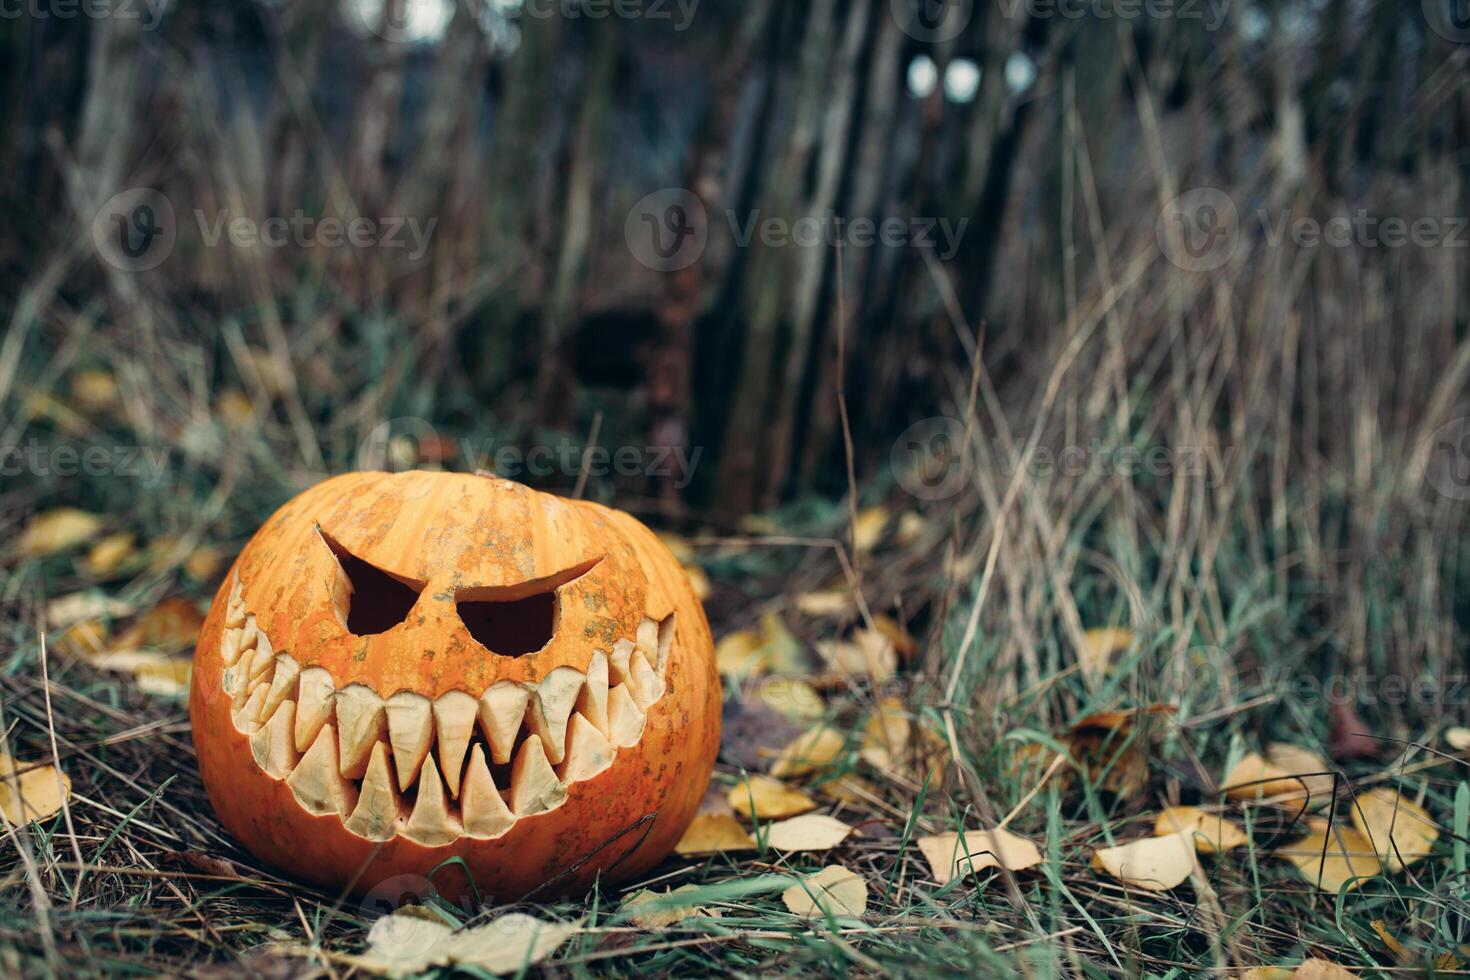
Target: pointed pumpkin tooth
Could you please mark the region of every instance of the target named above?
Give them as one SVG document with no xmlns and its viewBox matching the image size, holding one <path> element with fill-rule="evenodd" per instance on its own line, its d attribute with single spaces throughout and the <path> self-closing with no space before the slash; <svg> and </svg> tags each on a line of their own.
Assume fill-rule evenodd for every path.
<svg viewBox="0 0 1470 980">
<path fill-rule="evenodd" d="M 261 677 L 274 663 L 275 655 L 272 645 L 264 632 L 257 633 L 255 648 L 250 660 L 249 676 L 253 679 Z"/>
<path fill-rule="evenodd" d="M 583 715 L 576 713 L 571 717 L 567 738 L 566 757 L 559 771 L 563 782 L 570 783 L 591 778 L 608 768 L 614 757 L 614 749 L 603 734 Z"/>
<path fill-rule="evenodd" d="M 474 729 L 478 706 L 476 699 L 465 692 L 452 691 L 435 700 L 434 709 L 436 737 L 440 766 L 445 781 L 452 795 L 458 797 L 464 761 Z"/>
<path fill-rule="evenodd" d="M 657 657 L 653 664 L 661 677 L 664 675 L 675 634 L 675 615 L 671 613 L 659 622 L 657 629 Z"/>
<path fill-rule="evenodd" d="M 530 717 L 530 731 L 540 737 L 548 758 L 554 764 L 560 762 L 564 756 L 567 724 L 583 685 L 584 675 L 571 667 L 559 667 L 552 670 L 540 683 Z"/>
<path fill-rule="evenodd" d="M 515 738 L 520 729 L 530 693 L 529 689 L 507 682 L 498 682 L 485 691 L 479 702 L 479 721 L 491 748 L 491 757 L 496 764 L 503 764 L 509 761 Z"/>
<path fill-rule="evenodd" d="M 255 648 L 259 632 L 254 614 L 248 614 L 242 629 L 240 648 L 242 653 Z"/>
<path fill-rule="evenodd" d="M 365 772 L 373 744 L 386 734 L 386 720 L 382 698 L 363 684 L 351 684 L 337 691 L 335 706 L 340 744 L 340 771 L 342 776 L 353 779 L 361 778 Z"/>
<path fill-rule="evenodd" d="M 635 700 L 646 712 L 664 693 L 664 683 L 640 651 L 632 657 L 633 679 L 629 686 Z"/>
<path fill-rule="evenodd" d="M 658 624 L 652 619 L 646 617 L 639 622 L 636 633 L 636 648 L 646 658 L 650 665 L 657 662 L 658 634 Z"/>
<path fill-rule="evenodd" d="M 374 745 L 356 805 L 351 815 L 344 823 L 347 829 L 361 837 L 376 841 L 387 841 L 395 835 L 402 817 L 402 801 L 391 771 L 387 744 L 379 742 Z"/>
<path fill-rule="evenodd" d="M 224 623 L 226 628 L 234 629 L 243 627 L 247 614 L 243 602 L 232 597 L 227 605 Z"/>
<path fill-rule="evenodd" d="M 517 755 L 512 769 L 510 791 L 510 804 L 518 817 L 551 809 L 565 799 L 565 787 L 561 784 L 547 759 L 539 737 L 533 734 L 526 739 Z"/>
<path fill-rule="evenodd" d="M 247 694 L 248 670 L 246 665 L 237 663 L 235 666 L 226 668 L 222 674 L 222 688 L 235 704 L 235 707 L 239 708 L 239 703 Z"/>
<path fill-rule="evenodd" d="M 300 669 L 294 658 L 287 654 L 279 654 L 276 659 L 275 668 L 266 700 L 264 711 L 267 716 L 272 716 L 280 704 L 288 697 L 294 700 Z"/>
<path fill-rule="evenodd" d="M 268 722 L 251 736 L 252 754 L 257 765 L 268 774 L 278 779 L 285 778 L 298 763 L 300 756 L 294 744 L 295 704 L 292 700 L 283 700 L 273 711 Z"/>
<path fill-rule="evenodd" d="M 630 693 L 627 685 L 619 685 L 611 690 L 609 696 L 609 740 L 616 747 L 635 746 L 641 737 L 646 717 Z"/>
<path fill-rule="evenodd" d="M 221 658 L 225 667 L 231 667 L 237 663 L 241 655 L 241 641 L 243 634 L 243 628 L 229 628 L 223 632 L 220 648 Z"/>
<path fill-rule="evenodd" d="M 449 843 L 464 835 L 459 821 L 449 811 L 441 779 L 433 758 L 428 758 L 423 765 L 418 784 L 417 797 L 414 808 L 404 828 L 404 836 L 418 843 L 428 846 L 437 846 Z"/>
<path fill-rule="evenodd" d="M 634 644 L 630 641 L 625 639 L 619 639 L 615 643 L 609 659 L 610 670 L 609 679 L 611 685 L 623 684 L 631 680 L 631 657 L 635 650 Z"/>
<path fill-rule="evenodd" d="M 392 751 L 400 786 L 407 788 L 417 780 L 420 768 L 428 754 L 433 737 L 432 704 L 426 697 L 410 692 L 399 692 L 384 702 Z"/>
<path fill-rule="evenodd" d="M 233 717 L 236 730 L 246 734 L 254 734 L 261 726 L 265 702 L 269 689 L 267 685 L 262 684 L 255 687 L 248 698 L 234 710 Z"/>
<path fill-rule="evenodd" d="M 608 674 L 608 657 L 601 651 L 595 651 L 589 663 L 583 687 L 578 697 L 576 711 L 583 716 L 605 735 L 608 731 L 607 708 L 607 700 L 609 687 Z"/>
<path fill-rule="evenodd" d="M 513 825 L 515 818 L 497 789 L 490 773 L 482 745 L 476 744 L 473 748 L 466 768 L 460 796 L 462 822 L 465 833 L 470 837 L 491 838 L 498 836 Z"/>
<path fill-rule="evenodd" d="M 332 718 L 334 685 L 329 672 L 325 668 L 313 667 L 300 671 L 298 702 L 296 717 L 295 740 L 298 750 L 304 752 L 316 738 L 323 725 Z"/>
<path fill-rule="evenodd" d="M 296 799 L 309 812 L 319 815 L 332 813 L 345 817 L 355 809 L 357 802 L 357 789 L 339 774 L 337 734 L 332 725 L 328 724 L 322 727 L 316 738 L 286 780 Z"/>
</svg>

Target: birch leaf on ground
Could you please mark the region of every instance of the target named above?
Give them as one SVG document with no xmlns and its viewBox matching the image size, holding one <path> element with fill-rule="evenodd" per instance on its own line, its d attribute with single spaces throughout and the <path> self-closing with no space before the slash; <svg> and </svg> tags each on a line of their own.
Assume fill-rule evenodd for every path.
<svg viewBox="0 0 1470 980">
<path fill-rule="evenodd" d="M 1086 630 L 1083 635 L 1082 642 L 1077 651 L 1077 659 L 1081 672 L 1090 684 L 1097 684 L 1108 672 L 1114 655 L 1128 648 L 1133 642 L 1133 634 L 1131 630 L 1119 627 L 1104 627 Z"/>
<path fill-rule="evenodd" d="M 1012 871 L 1025 870 L 1040 864 L 1042 856 L 1035 844 L 1000 827 L 991 831 L 965 831 L 962 843 L 959 831 L 919 838 L 917 844 L 932 870 L 936 882 L 941 885 L 948 884 L 955 876 L 994 867 L 1004 867 Z"/>
<path fill-rule="evenodd" d="M 852 828 L 841 821 L 829 816 L 818 814 L 805 814 L 770 825 L 767 835 L 767 843 L 775 849 L 789 852 L 827 850 L 837 846 L 852 832 Z"/>
<path fill-rule="evenodd" d="M 30 522 L 20 536 L 17 546 L 22 557 L 47 557 L 72 548 L 94 538 L 102 527 L 102 519 L 96 515 L 73 508 L 58 508 L 38 515 Z"/>
<path fill-rule="evenodd" d="M 1329 961 L 1317 958 L 1309 958 L 1301 963 L 1291 974 L 1292 980 L 1351 980 L 1359 975 L 1354 972 Z"/>
<path fill-rule="evenodd" d="M 756 849 L 756 842 L 731 814 L 702 814 L 696 816 L 675 847 L 675 851 L 682 856 L 698 856 L 733 851 L 747 851 Z"/>
<path fill-rule="evenodd" d="M 1221 784 L 1229 798 L 1249 800 L 1287 796 L 1293 796 L 1300 800 L 1304 794 L 1303 782 L 1257 753 L 1248 753 L 1239 760 L 1226 776 Z"/>
<path fill-rule="evenodd" d="M 1460 752 L 1465 752 L 1470 749 L 1470 728 L 1462 727 L 1453 727 L 1444 732 L 1444 741 L 1453 749 Z"/>
<path fill-rule="evenodd" d="M 698 887 L 692 883 L 663 892 L 642 889 L 624 899 L 619 909 L 636 925 L 646 929 L 660 929 L 669 927 L 691 916 L 711 914 L 708 909 L 693 904 L 676 902 L 675 897 L 684 894 L 698 892 Z"/>
<path fill-rule="evenodd" d="M 865 914 L 867 903 L 867 886 L 859 875 L 840 865 L 831 865 L 785 890 L 782 897 L 787 908 L 793 913 L 803 918 L 848 917 L 860 918 Z"/>
<path fill-rule="evenodd" d="M 1381 874 L 1380 861 L 1372 843 L 1354 828 L 1324 824 L 1311 833 L 1278 849 L 1275 853 L 1296 866 L 1306 879 L 1328 893 L 1336 894 L 1345 886 L 1350 890 L 1357 888 L 1362 878 Z"/>
<path fill-rule="evenodd" d="M 755 697 L 790 720 L 806 724 L 810 724 L 820 720 L 826 712 L 825 702 L 813 687 L 802 679 L 785 677 L 766 677 L 759 681 L 754 691 Z"/>
<path fill-rule="evenodd" d="M 1314 805 L 1330 802 L 1334 784 L 1333 769 L 1317 752 L 1300 745 L 1278 742 L 1267 745 L 1266 758 L 1269 764 L 1292 776 L 1301 777 Z"/>
<path fill-rule="evenodd" d="M 445 942 L 452 931 L 447 925 L 415 915 L 396 912 L 376 920 L 367 935 L 368 949 L 355 960 L 356 964 L 372 972 L 389 977 L 411 976 L 449 962 Z"/>
<path fill-rule="evenodd" d="M 1141 839 L 1113 847 L 1096 850 L 1091 863 L 1094 867 L 1132 886 L 1152 891 L 1167 891 L 1188 880 L 1198 865 L 1192 834 L 1186 832 Z"/>
<path fill-rule="evenodd" d="M 735 812 L 749 819 L 779 820 L 795 816 L 815 809 L 816 803 L 803 792 L 771 777 L 756 775 L 743 780 L 730 789 L 727 800 Z"/>
<path fill-rule="evenodd" d="M 839 732 L 827 726 L 817 726 L 801 734 L 781 750 L 771 766 L 771 775 L 778 778 L 787 778 L 805 775 L 829 767 L 841 754 L 845 746 L 845 740 Z"/>
<path fill-rule="evenodd" d="M 95 542 L 89 550 L 84 562 L 87 569 L 92 575 L 100 577 L 111 575 L 136 554 L 136 538 L 131 532 L 117 532 Z"/>
<path fill-rule="evenodd" d="M 477 968 L 499 975 L 520 973 L 524 968 L 538 964 L 549 956 L 570 937 L 580 931 L 580 922 L 565 923 L 547 922 L 526 914 L 509 913 L 484 924 L 452 935 L 446 941 L 446 951 L 450 960 L 457 965 Z"/>
<path fill-rule="evenodd" d="M 1197 852 L 1201 854 L 1212 854 L 1247 844 L 1250 840 L 1237 825 L 1218 814 L 1210 814 L 1196 807 L 1180 806 L 1167 808 L 1161 812 L 1156 820 L 1154 833 L 1158 837 L 1182 832 L 1191 835 Z"/>
<path fill-rule="evenodd" d="M 28 766 L 13 759 L 9 755 L 0 754 L 0 810 L 11 824 L 20 825 L 33 820 L 45 819 L 60 811 L 71 790 L 70 779 L 53 765 Z"/>
<path fill-rule="evenodd" d="M 1390 872 L 1397 872 L 1428 855 L 1440 834 L 1428 812 L 1390 787 L 1377 787 L 1356 794 L 1356 804 L 1351 811 L 1352 820 L 1359 833 L 1372 842 Z"/>
</svg>

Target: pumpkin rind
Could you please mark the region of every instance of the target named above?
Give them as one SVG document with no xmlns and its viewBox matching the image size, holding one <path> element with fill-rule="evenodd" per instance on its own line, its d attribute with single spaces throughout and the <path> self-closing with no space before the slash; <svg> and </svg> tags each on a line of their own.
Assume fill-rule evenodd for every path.
<svg viewBox="0 0 1470 980">
<path fill-rule="evenodd" d="M 196 649 L 190 714 L 202 778 L 222 825 L 256 856 L 294 876 L 330 889 L 367 892 L 394 875 L 430 876 L 443 895 L 467 891 L 467 870 L 480 894 L 501 899 L 566 892 L 642 874 L 667 854 L 694 816 L 709 780 L 719 739 L 719 686 L 708 623 L 680 565 L 651 531 L 628 515 L 585 501 L 565 500 L 492 477 L 415 472 L 399 474 L 350 474 L 320 483 L 282 506 L 247 544 L 216 595 Z M 385 702 L 397 695 L 405 709 L 420 700 L 452 706 L 504 683 L 559 690 L 557 677 L 606 668 L 594 658 L 599 650 L 616 664 L 615 646 L 671 617 L 673 633 L 661 674 L 626 678 L 651 703 L 638 741 L 612 749 L 610 762 L 582 713 L 571 713 L 557 730 L 563 711 L 597 712 L 584 695 L 536 720 L 549 757 L 556 757 L 555 734 L 582 740 L 577 772 L 596 774 L 565 784 L 552 809 L 520 815 L 496 838 L 446 835 L 444 844 L 422 844 L 399 830 L 385 841 L 352 832 L 343 813 L 310 813 L 280 773 L 300 761 L 294 736 L 308 721 L 273 717 L 284 690 L 318 691 L 328 675 L 334 690 L 363 684 Z M 470 635 L 456 612 L 456 596 L 483 589 L 511 598 L 535 593 L 568 574 L 575 576 L 557 589 L 557 618 L 552 638 L 540 650 L 515 657 L 494 654 Z M 322 532 L 358 558 L 423 588 L 404 622 L 378 635 L 354 636 L 333 601 L 340 568 Z M 232 713 L 241 699 L 224 690 L 227 660 L 248 661 L 239 651 L 242 605 L 255 619 L 256 656 L 273 657 L 285 681 L 268 674 L 258 700 L 255 747 Z M 401 763 L 439 786 L 439 765 L 432 749 L 427 763 L 416 757 Z M 459 806 L 454 785 L 441 794 L 449 809 Z M 397 745 L 421 751 L 409 733 Z M 375 820 L 361 819 L 357 828 L 382 829 Z"/>
</svg>

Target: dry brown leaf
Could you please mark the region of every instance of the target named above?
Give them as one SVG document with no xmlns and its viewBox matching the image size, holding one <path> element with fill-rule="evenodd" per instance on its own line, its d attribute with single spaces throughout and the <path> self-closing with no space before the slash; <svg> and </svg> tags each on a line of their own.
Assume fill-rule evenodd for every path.
<svg viewBox="0 0 1470 980">
<path fill-rule="evenodd" d="M 101 531 L 102 519 L 96 515 L 73 508 L 59 508 L 39 514 L 32 519 L 20 536 L 17 547 L 23 557 L 46 557 L 69 549 L 93 539 Z"/>
<path fill-rule="evenodd" d="M 627 915 L 630 921 L 643 929 L 664 929 L 692 916 L 706 916 L 712 914 L 706 907 L 672 901 L 674 896 L 697 892 L 699 888 L 693 884 L 688 884 L 662 892 L 643 889 L 626 897 L 620 905 L 620 911 Z"/>
<path fill-rule="evenodd" d="M 1186 832 L 1141 839 L 1113 847 L 1100 849 L 1095 852 L 1092 861 L 1094 869 L 1103 871 L 1130 885 L 1152 891 L 1167 891 L 1188 880 L 1198 867 L 1198 863 L 1192 834 Z"/>
<path fill-rule="evenodd" d="M 942 784 L 945 770 L 949 760 L 949 746 L 944 738 L 926 725 L 912 722 L 901 702 L 889 697 L 878 704 L 866 720 L 859 758 L 883 774 L 896 775 L 917 783 L 929 782 L 936 787 Z"/>
<path fill-rule="evenodd" d="M 7 755 L 0 754 L 0 811 L 11 824 L 20 825 L 33 820 L 45 819 L 60 811 L 71 790 L 70 779 L 53 765 L 32 765 L 18 762 Z"/>
<path fill-rule="evenodd" d="M 870 552 L 881 539 L 889 519 L 889 513 L 882 505 L 875 505 L 859 511 L 852 525 L 852 543 L 858 553 Z"/>
<path fill-rule="evenodd" d="M 1290 980 L 1293 973 L 1292 969 L 1285 967 L 1265 966 L 1248 968 L 1241 973 L 1240 980 Z"/>
<path fill-rule="evenodd" d="M 921 837 L 916 842 L 931 868 L 936 882 L 941 885 L 947 884 L 955 876 L 994 867 L 1004 867 L 1012 871 L 1024 870 L 1040 864 L 1043 858 L 1035 844 L 1002 828 L 989 831 L 980 830 L 966 831 L 961 842 L 961 834 L 957 832 Z"/>
<path fill-rule="evenodd" d="M 1283 797 L 1301 800 L 1305 794 L 1302 780 L 1292 777 L 1284 770 L 1268 761 L 1258 753 L 1248 753 L 1240 759 L 1225 777 L 1222 784 L 1228 798 L 1250 800 Z"/>
<path fill-rule="evenodd" d="M 839 845 L 852 831 L 851 827 L 841 821 L 826 815 L 810 813 L 771 824 L 766 834 L 766 840 L 769 846 L 778 850 L 791 852 L 828 850 Z"/>
<path fill-rule="evenodd" d="M 1176 711 L 1172 706 L 1156 704 L 1142 708 L 1103 711 L 1094 713 L 1073 724 L 1062 740 L 1068 747 L 1077 767 L 1104 790 L 1119 796 L 1130 797 L 1140 792 L 1147 781 L 1149 773 L 1150 734 L 1162 731 L 1164 719 Z"/>
<path fill-rule="evenodd" d="M 860 918 L 865 914 L 867 905 L 867 886 L 859 875 L 840 865 L 831 865 L 785 890 L 782 897 L 787 908 L 794 914 L 803 918 L 848 917 Z"/>
<path fill-rule="evenodd" d="M 1131 646 L 1134 638 L 1131 630 L 1120 627 L 1103 627 L 1086 630 L 1083 635 L 1082 642 L 1077 651 L 1077 658 L 1080 670 L 1089 683 L 1094 685 L 1103 679 L 1110 667 L 1113 656 Z"/>
<path fill-rule="evenodd" d="M 157 660 L 137 664 L 133 669 L 134 680 L 140 690 L 152 695 L 178 697 L 186 696 L 189 690 L 192 665 L 192 659 L 187 657 L 170 657 L 161 655 Z"/>
<path fill-rule="evenodd" d="M 816 726 L 798 736 L 782 749 L 771 765 L 770 774 L 777 778 L 790 778 L 805 775 L 830 767 L 842 754 L 845 744 L 844 736 L 828 726 Z"/>
<path fill-rule="evenodd" d="M 1381 873 L 1381 864 L 1371 842 L 1355 829 L 1341 826 L 1325 827 L 1319 826 L 1307 835 L 1280 848 L 1274 853 L 1296 866 L 1306 879 L 1330 894 L 1336 894 L 1345 886 L 1350 890 L 1357 888 L 1363 878 Z"/>
<path fill-rule="evenodd" d="M 900 658 L 905 661 L 913 657 L 918 648 L 918 641 L 892 617 L 879 613 L 872 617 L 873 627 L 887 638 Z"/>
<path fill-rule="evenodd" d="M 729 790 L 727 797 L 730 805 L 735 812 L 749 819 L 780 820 L 808 812 L 817 806 L 805 793 L 769 776 L 755 775 L 742 780 Z"/>
<path fill-rule="evenodd" d="M 113 649 L 119 651 L 137 648 L 147 648 L 169 652 L 176 652 L 193 649 L 198 640 L 204 618 L 194 603 L 182 597 L 175 596 L 163 600 L 146 612 L 119 634 L 113 644 Z"/>
<path fill-rule="evenodd" d="M 1194 806 L 1167 807 L 1156 819 L 1154 832 L 1157 837 L 1182 832 L 1191 835 L 1197 852 L 1201 854 L 1213 854 L 1249 843 L 1249 839 L 1236 824 L 1217 814 L 1210 814 Z"/>
<path fill-rule="evenodd" d="M 1408 951 L 1388 930 L 1382 918 L 1370 921 L 1370 926 L 1380 938 L 1387 949 L 1397 957 L 1402 958 L 1406 956 Z"/>
<path fill-rule="evenodd" d="M 819 793 L 837 802 L 852 803 L 870 803 L 875 799 L 881 798 L 881 792 L 877 786 L 861 777 L 849 773 L 833 779 L 828 780 L 815 787 Z"/>
<path fill-rule="evenodd" d="M 71 380 L 70 389 L 71 401 L 82 411 L 93 414 L 98 414 L 111 410 L 119 404 L 119 391 L 117 383 L 112 374 L 103 370 L 80 370 Z"/>
<path fill-rule="evenodd" d="M 696 856 L 735 851 L 756 850 L 756 842 L 732 814 L 703 814 L 696 816 L 675 847 L 675 852 L 683 856 Z"/>
<path fill-rule="evenodd" d="M 184 571 L 197 581 L 206 582 L 213 580 L 223 561 L 223 556 L 217 548 L 206 546 L 200 546 L 190 553 L 184 563 Z"/>
<path fill-rule="evenodd" d="M 1301 777 L 1314 805 L 1327 804 L 1331 799 L 1334 785 L 1333 768 L 1319 754 L 1306 747 L 1289 743 L 1276 742 L 1267 745 L 1266 756 L 1267 762 L 1288 775 Z"/>
<path fill-rule="evenodd" d="M 1447 730 L 1444 734 L 1444 740 L 1450 747 L 1460 752 L 1470 751 L 1470 728 L 1462 727 L 1454 727 Z"/>
<path fill-rule="evenodd" d="M 94 576 L 103 577 L 114 573 L 136 554 L 135 537 L 131 532 L 118 532 L 104 537 L 93 544 L 84 561 L 87 570 Z"/>
<path fill-rule="evenodd" d="M 1395 873 L 1428 855 L 1439 836 L 1439 830 L 1426 810 L 1390 787 L 1377 787 L 1356 794 L 1355 806 L 1351 809 L 1352 820 L 1358 831 L 1375 845 L 1389 872 Z"/>
</svg>

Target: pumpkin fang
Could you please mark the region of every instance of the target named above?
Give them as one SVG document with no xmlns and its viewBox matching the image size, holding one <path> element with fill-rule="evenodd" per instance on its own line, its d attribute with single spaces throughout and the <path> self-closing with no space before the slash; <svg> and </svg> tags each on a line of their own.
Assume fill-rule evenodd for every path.
<svg viewBox="0 0 1470 980">
<path fill-rule="evenodd" d="M 327 670 L 301 666 L 288 653 L 277 653 L 253 614 L 245 608 L 239 573 L 234 574 L 220 649 L 226 652 L 222 677 L 236 731 L 249 736 L 256 766 L 290 787 L 298 804 L 312 814 L 335 813 L 348 831 L 371 841 L 388 841 L 399 835 L 424 846 L 442 846 L 462 836 L 489 840 L 507 833 L 520 820 L 557 808 L 566 800 L 569 785 L 596 777 L 611 765 L 619 749 L 638 744 L 650 709 L 666 691 L 665 673 L 673 635 L 673 613 L 660 622 L 645 617 L 632 639 L 618 639 L 611 654 L 595 650 L 585 672 L 558 666 L 537 685 L 498 681 L 484 692 L 449 691 L 435 700 L 405 690 L 385 696 L 358 682 L 336 690 Z"/>
</svg>

